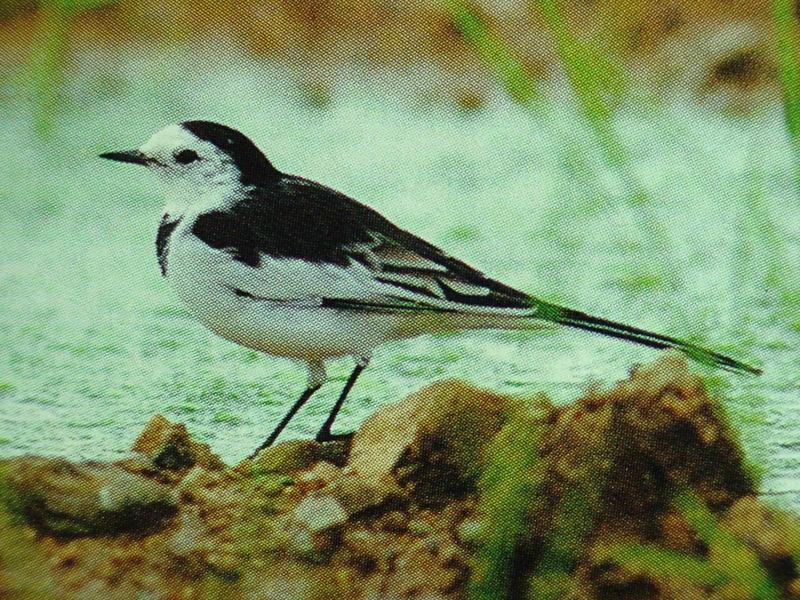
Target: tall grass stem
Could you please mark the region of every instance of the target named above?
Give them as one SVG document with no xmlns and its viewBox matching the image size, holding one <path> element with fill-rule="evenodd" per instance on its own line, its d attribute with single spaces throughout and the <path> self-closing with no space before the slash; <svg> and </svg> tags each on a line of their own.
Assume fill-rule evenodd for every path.
<svg viewBox="0 0 800 600">
<path fill-rule="evenodd" d="M 797 29 L 794 16 L 795 4 L 792 0 L 771 0 L 772 15 L 776 34 L 776 58 L 778 69 L 778 75 L 781 85 L 786 126 L 794 144 L 796 163 L 796 173 L 800 178 L 800 34 Z"/>
<path fill-rule="evenodd" d="M 516 56 L 502 38 L 498 36 L 467 2 L 463 0 L 445 0 L 445 4 L 456 26 L 463 36 L 485 63 L 490 67 L 501 82 L 509 95 L 517 102 L 524 105 L 533 105 L 538 98 L 539 94 L 533 78 L 529 76 L 522 61 Z"/>
</svg>

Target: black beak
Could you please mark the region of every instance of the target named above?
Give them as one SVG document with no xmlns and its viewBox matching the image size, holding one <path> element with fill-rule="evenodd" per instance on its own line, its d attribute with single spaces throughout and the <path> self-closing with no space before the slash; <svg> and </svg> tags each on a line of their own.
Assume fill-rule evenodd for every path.
<svg viewBox="0 0 800 600">
<path fill-rule="evenodd" d="M 147 165 L 151 160 L 138 150 L 129 150 L 125 151 L 111 152 L 100 154 L 99 157 L 120 162 L 143 165 Z"/>
</svg>

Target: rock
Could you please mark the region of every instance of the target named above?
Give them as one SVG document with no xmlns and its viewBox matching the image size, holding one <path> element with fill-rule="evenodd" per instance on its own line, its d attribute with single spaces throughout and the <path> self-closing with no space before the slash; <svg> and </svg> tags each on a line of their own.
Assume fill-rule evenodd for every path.
<svg viewBox="0 0 800 600">
<path fill-rule="evenodd" d="M 325 461 L 319 461 L 314 467 L 298 476 L 298 483 L 316 488 L 322 487 L 328 484 L 332 481 L 341 476 L 341 469 L 329 462 Z"/>
<path fill-rule="evenodd" d="M 244 577 L 241 586 L 244 592 L 240 597 L 249 600 L 301 600 L 318 597 L 314 595 L 315 587 L 313 579 L 297 574 L 293 576 L 287 576 L 280 573 L 275 574 L 271 573 L 269 577 L 264 577 L 262 573 L 251 573 Z M 223 597 L 221 593 L 218 597 Z"/>
<path fill-rule="evenodd" d="M 207 556 L 207 562 L 212 571 L 223 578 L 231 580 L 238 578 L 243 561 L 242 556 L 232 548 L 230 544 L 224 544 L 212 549 Z"/>
<path fill-rule="evenodd" d="M 352 475 L 337 478 L 324 488 L 324 494 L 335 498 L 349 516 L 353 516 L 365 510 L 383 505 L 392 499 L 398 500 L 402 498 L 402 492 L 393 479 L 387 478 L 377 479 L 365 479 Z"/>
<path fill-rule="evenodd" d="M 465 519 L 458 527 L 456 531 L 457 538 L 460 543 L 466 546 L 477 546 L 481 538 L 481 524 L 479 520 L 475 519 Z"/>
<path fill-rule="evenodd" d="M 415 518 L 408 521 L 407 525 L 407 529 L 410 534 L 416 536 L 424 536 L 430 534 L 433 530 L 432 526 L 425 520 L 421 518 Z"/>
<path fill-rule="evenodd" d="M 6 511 L 0 509 L 0 598 L 8 599 L 31 600 L 57 598 L 63 597 L 53 574 L 48 567 L 54 562 L 48 561 L 37 543 L 35 532 L 28 527 L 20 527 Z"/>
<path fill-rule="evenodd" d="M 474 483 L 483 465 L 483 448 L 501 427 L 509 411 L 520 406 L 520 401 L 476 388 L 462 381 L 450 380 L 431 385 L 412 395 L 395 405 L 384 408 L 370 416 L 353 438 L 348 466 L 362 478 L 375 481 L 392 476 L 405 488 L 412 489 L 417 499 L 432 501 L 469 489 Z"/>
<path fill-rule="evenodd" d="M 738 500 L 726 513 L 721 521 L 727 531 L 756 551 L 762 564 L 766 567 L 774 580 L 786 585 L 798 576 L 793 556 L 800 547 L 800 520 L 761 504 L 755 496 L 747 496 Z"/>
<path fill-rule="evenodd" d="M 199 515 L 199 510 L 194 507 L 188 507 L 180 516 L 180 523 L 178 527 L 175 531 L 169 538 L 167 542 L 167 549 L 175 556 L 181 558 L 187 558 L 193 555 L 201 554 L 205 551 L 204 538 L 206 534 L 206 529 Z"/>
<path fill-rule="evenodd" d="M 298 471 L 306 470 L 322 460 L 323 452 L 322 445 L 312 440 L 295 439 L 280 443 L 260 451 L 252 461 L 250 467 L 251 471 L 257 473 L 269 473 L 292 474 Z"/>
<path fill-rule="evenodd" d="M 339 523 L 333 528 L 324 528 L 314 532 L 305 524 L 290 516 L 279 521 L 279 525 L 275 533 L 275 538 L 279 541 L 276 547 L 281 548 L 290 557 L 307 563 L 320 564 L 327 561 L 334 547 L 333 543 Z"/>
<path fill-rule="evenodd" d="M 190 502 L 194 501 L 196 490 L 205 488 L 208 484 L 213 475 L 201 467 L 197 466 L 187 472 L 173 490 L 173 494 L 182 500 Z"/>
<path fill-rule="evenodd" d="M 381 516 L 375 523 L 375 527 L 380 530 L 397 533 L 402 533 L 408 531 L 409 521 L 408 516 L 403 512 L 399 510 L 394 510 Z"/>
<path fill-rule="evenodd" d="M 94 462 L 72 463 L 64 459 L 24 456 L 5 462 L 6 483 L 16 496 L 18 505 L 29 522 L 38 529 L 61 535 L 82 535 L 126 531 L 150 531 L 175 513 L 176 505 L 167 486 L 128 472 L 115 464 Z"/>
<path fill-rule="evenodd" d="M 208 471 L 198 465 L 189 470 L 186 474 L 174 488 L 173 495 L 177 497 L 184 502 L 217 505 L 226 503 L 226 482 L 230 481 L 228 473 L 220 471 Z"/>
<path fill-rule="evenodd" d="M 192 440 L 185 425 L 173 423 L 161 415 L 156 415 L 148 423 L 145 428 L 133 444 L 132 451 L 142 454 L 150 458 L 157 468 L 167 470 L 179 470 L 188 469 L 196 465 L 211 470 L 225 469 L 225 465 L 219 457 L 212 453 L 208 445 Z"/>
<path fill-rule="evenodd" d="M 312 533 L 318 533 L 345 523 L 348 517 L 347 513 L 340 503 L 333 497 L 316 493 L 306 497 L 291 513 L 294 521 L 304 526 Z"/>
<path fill-rule="evenodd" d="M 299 471 L 306 471 L 323 460 L 333 466 L 339 467 L 344 464 L 350 444 L 350 439 L 340 440 L 320 444 L 314 440 L 300 439 L 289 440 L 261 450 L 253 459 L 246 459 L 236 467 L 236 471 L 243 472 L 294 474 Z"/>
<path fill-rule="evenodd" d="M 283 540 L 282 546 L 290 557 L 306 561 L 315 562 L 323 561 L 323 553 L 328 545 L 328 537 L 323 535 L 316 536 L 311 532 L 309 528 L 292 519 L 288 519 L 281 522 L 280 535 Z"/>
<path fill-rule="evenodd" d="M 689 371 L 686 359 L 678 353 L 667 353 L 659 360 L 634 372 L 628 380 L 620 384 L 607 395 L 608 402 L 615 404 L 614 432 L 610 438 L 621 440 L 616 461 L 619 469 L 644 468 L 648 460 L 658 466 L 671 481 L 684 482 L 694 488 L 712 508 L 726 508 L 737 499 L 755 492 L 755 481 L 738 441 L 718 403 L 709 396 L 701 379 Z M 658 493 L 658 473 L 650 468 L 655 493 Z M 644 497 L 641 488 L 632 490 L 632 497 Z M 643 477 L 638 485 L 646 484 Z M 618 477 L 621 484 L 624 477 Z"/>
<path fill-rule="evenodd" d="M 142 475 L 148 478 L 154 478 L 165 483 L 172 482 L 176 479 L 180 478 L 178 473 L 169 473 L 164 471 L 153 462 L 152 459 L 145 455 L 137 452 L 134 452 L 120 460 L 114 461 L 117 466 L 130 473 L 138 475 Z"/>
<path fill-rule="evenodd" d="M 290 555 L 305 561 L 316 563 L 324 562 L 327 556 L 333 548 L 332 543 L 335 535 L 348 520 L 348 516 L 346 512 L 336 499 L 318 492 L 314 492 L 306 497 L 285 517 L 280 520 L 280 536 L 284 540 L 282 544 Z"/>
<path fill-rule="evenodd" d="M 726 509 L 736 499 L 753 493 L 754 485 L 741 449 L 720 408 L 708 395 L 700 378 L 690 373 L 685 359 L 681 355 L 667 353 L 653 364 L 636 369 L 629 378 L 605 393 L 592 392 L 575 402 L 555 410 L 543 435 L 540 465 L 547 471 L 541 488 L 543 496 L 556 506 L 577 497 L 587 510 L 604 513 L 614 529 L 636 530 L 643 535 L 655 524 L 678 543 L 683 543 L 684 534 L 664 519 L 678 484 L 688 485 L 715 511 Z M 615 506 L 612 511 L 603 506 Z"/>
<path fill-rule="evenodd" d="M 177 567 L 188 577 L 201 577 L 208 564 L 209 548 L 208 530 L 200 517 L 200 511 L 195 507 L 187 507 L 181 513 L 178 527 L 166 541 L 166 549 L 175 560 Z"/>
<path fill-rule="evenodd" d="M 403 552 L 395 561 L 395 570 L 390 577 L 390 589 L 398 590 L 400 597 L 418 597 L 433 593 L 446 593 L 452 591 L 463 577 L 464 573 L 460 568 L 445 561 L 437 555 L 439 548 L 439 541 L 432 538 L 417 541 Z"/>
<path fill-rule="evenodd" d="M 388 573 L 392 568 L 398 552 L 392 537 L 382 533 L 359 527 L 354 527 L 347 530 L 343 533 L 341 542 L 347 553 L 347 561 L 355 566 L 361 573 L 379 572 Z"/>
</svg>

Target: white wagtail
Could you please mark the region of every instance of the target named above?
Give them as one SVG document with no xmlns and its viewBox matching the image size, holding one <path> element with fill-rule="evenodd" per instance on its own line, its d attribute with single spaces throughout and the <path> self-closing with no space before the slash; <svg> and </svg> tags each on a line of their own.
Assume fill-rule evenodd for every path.
<svg viewBox="0 0 800 600">
<path fill-rule="evenodd" d="M 352 356 L 357 364 L 316 438 L 319 442 L 333 439 L 331 428 L 344 400 L 370 359 L 372 350 L 385 342 L 437 332 L 467 329 L 533 329 L 548 323 L 569 326 L 661 349 L 675 348 L 698 362 L 733 371 L 760 373 L 758 369 L 691 343 L 600 318 L 535 298 L 495 280 L 397 226 L 372 209 L 339 192 L 315 182 L 278 171 L 249 138 L 234 129 L 208 121 L 189 121 L 162 128 L 137 150 L 105 153 L 100 157 L 147 166 L 162 184 L 167 201 L 155 243 L 160 270 L 193 316 L 218 335 L 255 350 L 304 362 L 308 370 L 308 387 L 257 451 L 272 444 L 297 411 L 326 380 L 325 362 L 334 357 Z"/>
</svg>

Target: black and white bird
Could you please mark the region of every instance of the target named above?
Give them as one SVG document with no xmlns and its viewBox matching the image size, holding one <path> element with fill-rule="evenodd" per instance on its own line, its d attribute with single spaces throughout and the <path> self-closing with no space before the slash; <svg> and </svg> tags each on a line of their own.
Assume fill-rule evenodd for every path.
<svg viewBox="0 0 800 600">
<path fill-rule="evenodd" d="M 161 183 L 167 200 L 155 243 L 161 272 L 192 315 L 215 334 L 258 351 L 304 362 L 308 370 L 307 388 L 257 451 L 272 444 L 297 411 L 326 380 L 325 362 L 336 357 L 354 357 L 356 366 L 316 438 L 319 442 L 333 439 L 331 428 L 342 404 L 377 346 L 390 341 L 443 331 L 478 329 L 533 329 L 556 323 L 661 349 L 674 348 L 701 363 L 732 371 L 759 373 L 759 369 L 691 343 L 600 318 L 543 301 L 493 279 L 387 220 L 374 210 L 337 191 L 313 181 L 279 172 L 248 137 L 230 127 L 207 121 L 188 121 L 162 128 L 137 150 L 101 154 L 102 158 L 146 166 Z"/>
</svg>

